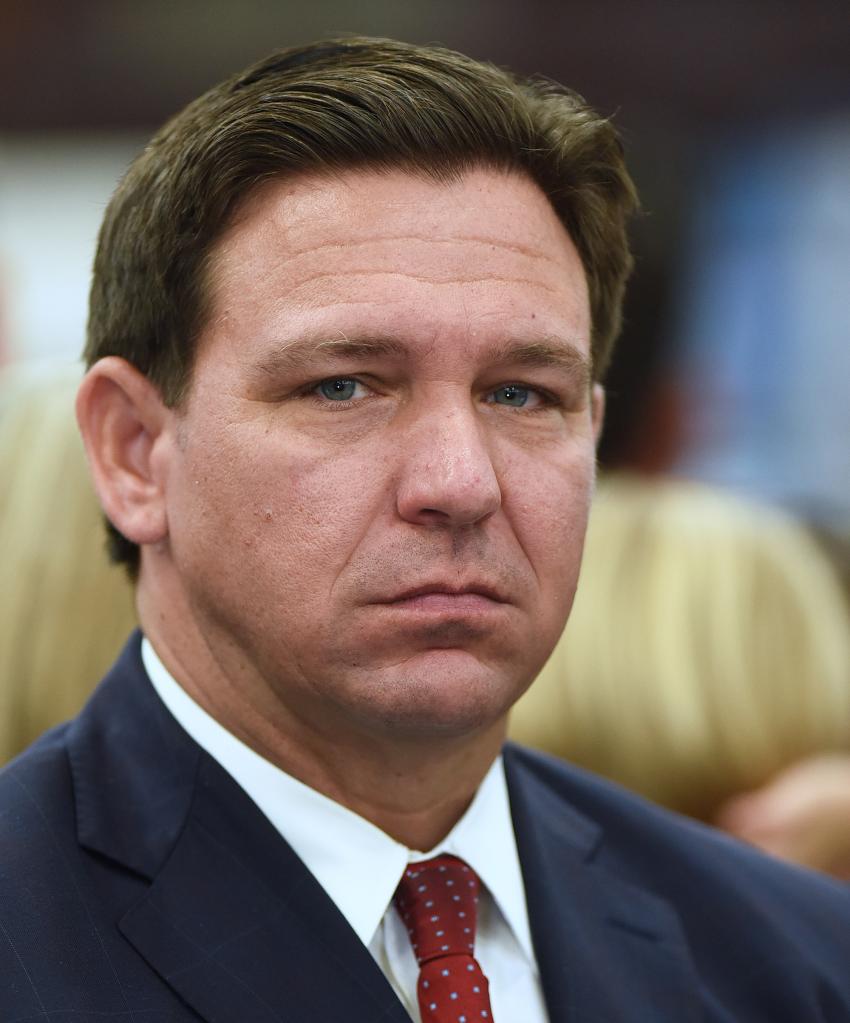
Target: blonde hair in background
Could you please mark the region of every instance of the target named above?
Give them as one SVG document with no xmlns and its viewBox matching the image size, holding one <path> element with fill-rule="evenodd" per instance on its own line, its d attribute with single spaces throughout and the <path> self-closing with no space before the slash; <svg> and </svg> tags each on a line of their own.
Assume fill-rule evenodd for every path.
<svg viewBox="0 0 850 1023">
<path fill-rule="evenodd" d="M 72 408 L 80 375 L 73 371 L 41 373 L 7 370 L 0 380 L 0 554 L 4 584 L 0 591 L 0 763 L 7 761 L 49 727 L 75 714 L 115 657 L 135 621 L 131 586 L 123 572 L 110 566 L 105 552 L 101 514 L 90 483 Z"/>
<path fill-rule="evenodd" d="M 726 797 L 762 784 L 782 767 L 810 753 L 850 748 L 850 619 L 835 571 L 805 528 L 784 514 L 696 484 L 611 477 L 601 483 L 592 512 L 581 579 L 568 627 L 536 682 L 513 710 L 511 736 L 599 772 L 669 807 L 709 820 Z"/>
</svg>

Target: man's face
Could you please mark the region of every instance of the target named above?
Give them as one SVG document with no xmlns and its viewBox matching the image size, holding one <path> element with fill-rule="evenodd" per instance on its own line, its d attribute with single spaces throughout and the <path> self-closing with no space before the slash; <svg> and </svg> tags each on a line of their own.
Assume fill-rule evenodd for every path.
<svg viewBox="0 0 850 1023">
<path fill-rule="evenodd" d="M 589 374 L 590 319 L 585 277 L 574 246 L 541 191 L 525 178 L 482 169 L 446 186 L 403 172 L 356 171 L 268 183 L 249 199 L 216 251 L 212 271 L 212 318 L 201 336 L 190 393 L 178 417 L 178 442 L 167 486 L 168 552 L 196 628 L 230 677 L 267 686 L 284 712 L 311 727 L 395 735 L 465 734 L 497 723 L 539 669 L 561 632 L 574 594 L 594 473 L 595 421 Z"/>
</svg>

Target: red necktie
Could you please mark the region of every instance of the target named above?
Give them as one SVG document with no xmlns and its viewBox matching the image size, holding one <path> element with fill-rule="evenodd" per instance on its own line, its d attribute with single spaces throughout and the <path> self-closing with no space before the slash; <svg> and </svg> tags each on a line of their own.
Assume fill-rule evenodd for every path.
<svg viewBox="0 0 850 1023">
<path fill-rule="evenodd" d="M 407 869 L 395 893 L 395 903 L 409 934 L 420 968 L 417 991 L 422 1023 L 493 1023 L 487 980 L 473 955 L 476 929 L 479 880 L 474 871 L 458 857 L 442 855 L 429 860 L 411 864 Z"/>
</svg>

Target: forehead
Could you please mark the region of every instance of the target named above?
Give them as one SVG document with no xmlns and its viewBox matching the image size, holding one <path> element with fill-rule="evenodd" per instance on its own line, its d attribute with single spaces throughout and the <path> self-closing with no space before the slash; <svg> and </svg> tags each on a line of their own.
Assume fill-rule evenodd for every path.
<svg viewBox="0 0 850 1023">
<path fill-rule="evenodd" d="M 587 352 L 590 330 L 587 286 L 581 262 L 572 241 L 542 191 L 526 176 L 489 169 L 476 169 L 447 184 L 405 171 L 358 170 L 323 176 L 313 175 L 267 182 L 246 199 L 213 254 L 211 277 L 212 322 L 223 325 L 239 323 L 243 335 L 261 340 L 262 336 L 327 331 L 329 336 L 374 330 L 392 334 L 434 334 L 499 330 L 502 335 L 531 332 L 535 337 L 568 336 Z"/>
</svg>

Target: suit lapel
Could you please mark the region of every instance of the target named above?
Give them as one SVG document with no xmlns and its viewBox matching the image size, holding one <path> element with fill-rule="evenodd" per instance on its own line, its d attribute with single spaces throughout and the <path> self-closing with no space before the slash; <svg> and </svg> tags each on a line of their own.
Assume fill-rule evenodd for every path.
<svg viewBox="0 0 850 1023">
<path fill-rule="evenodd" d="M 525 886 L 534 946 L 551 1023 L 576 1023 L 598 1019 L 610 1023 L 643 1023 L 647 1020 L 674 1020 L 685 1023 L 702 1019 L 697 996 L 698 984 L 677 915 L 669 904 L 647 891 L 623 881 L 596 859 L 603 837 L 599 828 L 572 808 L 566 800 L 532 772 L 508 748 L 505 758 L 510 798 Z"/>
<path fill-rule="evenodd" d="M 121 930 L 155 970 L 205 1019 L 213 1023 L 274 1023 L 340 1019 L 410 1023 L 407 1015 L 370 954 L 307 869 L 233 781 L 211 759 L 204 757 L 192 811 L 174 850 L 141 903 L 129 911 L 120 922 Z"/>
<path fill-rule="evenodd" d="M 81 844 L 149 879 L 150 885 L 143 897 L 116 922 L 121 932 L 156 973 L 203 1019 L 213 1023 L 298 1023 L 315 1020 L 409 1023 L 409 1018 L 373 958 L 305 866 L 237 784 L 184 733 L 157 698 L 140 666 L 137 637 L 127 649 L 71 732 L 69 743 Z"/>
</svg>

